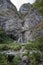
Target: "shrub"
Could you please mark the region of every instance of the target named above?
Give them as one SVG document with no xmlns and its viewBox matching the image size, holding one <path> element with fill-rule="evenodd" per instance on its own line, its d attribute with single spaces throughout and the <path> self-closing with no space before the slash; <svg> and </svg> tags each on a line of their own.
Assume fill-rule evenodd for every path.
<svg viewBox="0 0 43 65">
<path fill-rule="evenodd" d="M 40 53 L 36 52 L 38 53 L 33 52 L 32 54 L 29 54 L 30 62 L 31 62 L 30 65 L 38 65 L 38 64 L 40 61 L 41 57 Z"/>
<path fill-rule="evenodd" d="M 27 50 L 36 50 L 43 51 L 43 37 L 41 38 L 39 38 L 34 41 L 33 40 L 30 44 L 26 44 L 25 47 Z"/>
<path fill-rule="evenodd" d="M 2 54 L 0 54 L 0 65 L 8 65 L 7 62 L 6 55 Z"/>
<path fill-rule="evenodd" d="M 12 65 L 19 65 L 19 64 L 21 60 L 20 56 L 18 55 L 16 55 L 13 60 Z"/>
</svg>

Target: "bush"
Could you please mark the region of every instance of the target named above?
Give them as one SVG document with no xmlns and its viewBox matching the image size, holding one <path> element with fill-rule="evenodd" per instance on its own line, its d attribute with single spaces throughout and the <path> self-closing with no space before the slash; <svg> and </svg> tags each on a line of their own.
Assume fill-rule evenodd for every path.
<svg viewBox="0 0 43 65">
<path fill-rule="evenodd" d="M 13 42 L 13 43 L 8 45 L 9 49 L 12 50 L 17 51 L 21 49 L 21 45 L 17 43 Z"/>
<path fill-rule="evenodd" d="M 43 36 L 42 38 L 36 39 L 36 40 L 31 42 L 30 44 L 26 44 L 25 47 L 27 50 L 38 50 L 43 52 Z"/>
<path fill-rule="evenodd" d="M 8 46 L 4 44 L 0 44 L 0 50 L 8 50 L 10 48 Z"/>
<path fill-rule="evenodd" d="M 19 65 L 20 61 L 21 61 L 21 59 L 19 55 L 16 55 L 12 61 L 13 62 L 8 62 L 7 59 L 7 55 L 3 54 L 0 54 L 0 65 Z"/>
<path fill-rule="evenodd" d="M 20 56 L 18 55 L 16 55 L 13 60 L 12 65 L 19 65 L 19 64 L 21 60 Z"/>
<path fill-rule="evenodd" d="M 38 53 L 33 52 L 32 54 L 29 54 L 30 62 L 31 62 L 30 65 L 38 65 L 38 64 L 40 61 L 41 57 L 40 53 L 36 52 Z"/>
<path fill-rule="evenodd" d="M 19 51 L 21 49 L 21 45 L 16 43 L 13 43 L 13 42 L 9 44 L 0 44 L 0 50 L 10 50 Z"/>
<path fill-rule="evenodd" d="M 7 62 L 6 55 L 2 54 L 0 54 L 0 65 L 8 65 Z"/>
</svg>

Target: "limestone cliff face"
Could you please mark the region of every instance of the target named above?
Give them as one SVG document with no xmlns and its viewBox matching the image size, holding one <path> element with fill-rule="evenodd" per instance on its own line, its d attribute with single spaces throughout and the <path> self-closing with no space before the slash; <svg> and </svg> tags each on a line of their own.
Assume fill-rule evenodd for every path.
<svg viewBox="0 0 43 65">
<path fill-rule="evenodd" d="M 25 41 L 32 40 L 33 40 L 39 37 L 43 36 L 43 17 L 39 15 L 38 11 L 34 8 L 33 9 L 32 5 L 28 4 L 25 4 L 21 6 L 20 11 L 23 16 L 25 14 L 27 15 L 24 16 L 23 20 L 22 24 L 23 24 L 22 28 L 23 36 L 25 40 Z M 27 13 L 27 14 L 26 14 L 26 13 Z"/>
<path fill-rule="evenodd" d="M 22 5 L 20 8 L 19 13 L 21 14 L 18 14 L 16 7 L 9 1 L 11 0 L 0 0 L 0 27 L 1 27 L 5 30 L 6 34 L 10 36 L 15 40 L 19 42 L 27 42 L 28 40 L 32 40 L 38 37 L 43 36 L 43 23 L 42 16 L 39 15 L 36 9 L 31 6 L 33 5 L 28 4 L 30 3 Z"/>
<path fill-rule="evenodd" d="M 11 35 L 11 37 L 17 40 L 18 40 L 19 34 L 20 34 L 20 30 L 22 25 L 21 24 L 21 20 L 18 15 L 18 13 L 16 7 L 9 1 L 11 0 L 0 0 L 0 27 L 2 27 L 5 31 L 7 35 Z"/>
</svg>

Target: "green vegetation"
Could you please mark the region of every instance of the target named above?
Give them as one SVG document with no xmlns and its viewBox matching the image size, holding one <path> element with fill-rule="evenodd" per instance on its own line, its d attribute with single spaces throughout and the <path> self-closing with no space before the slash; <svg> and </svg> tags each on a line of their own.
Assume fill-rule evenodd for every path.
<svg viewBox="0 0 43 65">
<path fill-rule="evenodd" d="M 14 41 L 13 39 L 6 35 L 5 31 L 1 28 L 0 29 L 0 51 L 2 51 L 2 52 L 6 50 L 6 51 L 11 50 L 18 52 L 19 52 L 22 47 L 26 47 L 23 49 L 23 51 L 26 50 L 28 51 L 22 55 L 24 56 L 28 56 L 29 60 L 30 60 L 30 64 L 28 65 L 38 65 L 41 61 L 42 59 L 43 61 L 43 37 L 39 38 L 34 41 L 29 41 L 27 45 L 27 42 L 26 45 L 22 45 Z M 0 52 L 0 65 L 19 65 L 19 64 L 21 61 L 22 60 L 19 54 L 15 55 L 12 60 L 13 61 L 9 62 L 10 57 L 8 60 L 8 55 L 6 54 L 1 54 Z M 32 6 L 37 9 L 39 13 L 43 16 L 43 0 L 38 1 L 40 0 L 36 0 L 36 1 Z M 28 12 L 27 12 L 24 14 L 23 14 L 19 12 L 17 13 L 17 11 L 16 7 L 15 6 L 16 11 L 14 12 L 18 14 L 21 19 L 22 19 L 26 16 L 24 15 L 27 15 Z M 30 6 L 28 5 L 24 5 L 24 7 L 28 8 Z M 0 16 L 3 16 L 4 14 L 3 15 L 1 11 L 0 13 Z M 8 15 L 10 11 L 6 13 Z M 14 10 L 14 7 L 11 9 Z M 11 15 L 13 12 L 12 10 Z M 9 1 L 10 0 L 8 0 L 8 1 Z M 13 4 L 12 3 L 12 5 L 13 5 Z M 41 24 L 41 26 L 42 26 L 42 25 Z M 37 27 L 36 26 L 36 28 L 37 28 Z"/>
<path fill-rule="evenodd" d="M 21 45 L 17 43 L 12 43 L 8 44 L 0 44 L 0 50 L 12 50 L 17 51 L 21 49 Z"/>
<path fill-rule="evenodd" d="M 12 65 L 19 65 L 19 64 L 21 61 L 21 59 L 19 55 L 16 55 L 13 60 L 12 63 Z"/>
<path fill-rule="evenodd" d="M 13 39 L 12 39 L 6 35 L 6 34 L 2 28 L 0 28 L 0 44 L 6 44 L 14 42 L 13 41 Z"/>
<path fill-rule="evenodd" d="M 17 55 L 12 59 L 11 64 L 8 59 L 8 58 L 9 57 L 4 54 L 0 54 L 0 65 L 19 65 L 19 64 L 21 60 L 21 58 Z"/>
<path fill-rule="evenodd" d="M 29 50 L 38 50 L 43 52 L 43 37 L 38 39 L 37 39 L 34 41 L 30 41 L 30 43 L 26 45 L 25 46 L 26 49 Z"/>
<path fill-rule="evenodd" d="M 33 4 L 33 8 L 34 6 L 37 10 L 38 8 L 39 13 L 43 16 L 43 0 L 38 1 L 40 0 L 35 0 L 37 1 Z"/>
<path fill-rule="evenodd" d="M 0 44 L 8 44 L 13 42 L 13 39 L 12 39 L 4 34 L 0 34 Z"/>
<path fill-rule="evenodd" d="M 43 60 L 43 37 L 39 38 L 34 41 L 27 42 L 29 43 L 25 45 L 20 45 L 19 43 L 15 42 L 8 44 L 0 44 L 0 50 L 12 50 L 16 51 L 20 50 L 22 46 L 26 47 L 24 48 L 28 50 L 27 53 L 23 54 L 23 56 L 28 56 L 29 60 L 30 60 L 30 64 L 28 65 L 38 65 L 41 61 L 42 58 Z M 2 54 L 4 55 L 0 54 L 0 65 L 19 65 L 20 61 L 21 63 L 21 59 L 18 53 L 12 60 L 12 62 L 7 61 L 8 59 L 7 58 L 8 56 L 4 54 Z M 35 53 L 35 51 L 36 51 L 36 52 Z M 39 51 L 40 51 L 40 52 L 39 53 Z"/>
<path fill-rule="evenodd" d="M 20 43 L 19 45 L 16 41 L 15 43 L 13 39 L 12 39 L 8 36 L 7 36 L 2 28 L 0 28 L 0 50 L 9 50 L 9 49 L 11 50 L 15 50 L 16 51 L 21 49 Z"/>
<path fill-rule="evenodd" d="M 4 32 L 4 31 L 1 27 L 0 29 L 0 34 L 3 34 Z"/>
<path fill-rule="evenodd" d="M 29 57 L 31 63 L 29 64 L 32 65 L 38 65 L 41 61 L 42 58 L 43 60 L 43 37 L 39 38 L 34 41 L 27 42 L 29 43 L 25 45 L 25 49 L 29 50 L 28 51 L 28 52 L 27 56 Z M 29 52 L 30 52 L 30 53 L 29 54 Z"/>
<path fill-rule="evenodd" d="M 0 54 L 0 65 L 8 65 L 7 62 L 6 55 L 2 54 Z"/>
<path fill-rule="evenodd" d="M 22 47 L 26 47 L 24 48 L 28 51 L 22 55 L 24 56 L 28 56 L 28 57 L 30 61 L 30 65 L 38 65 L 41 61 L 42 58 L 43 60 L 43 37 L 41 37 L 37 39 L 34 41 L 30 41 L 27 43 L 23 45 L 20 44 L 11 39 L 10 37 L 5 34 L 4 30 L 0 28 L 0 51 L 4 51 L 7 50 L 5 51 L 9 50 L 18 51 L 19 53 L 19 51 Z M 19 55 L 19 54 L 15 56 L 12 60 L 12 62 L 9 62 L 7 58 L 8 56 L 5 54 L 0 54 L 0 65 L 19 65 L 20 61 L 21 63 L 21 59 Z M 39 50 L 40 52 L 41 53 L 38 52 Z M 35 53 L 35 51 L 36 51 L 36 52 Z M 30 54 L 30 52 L 31 52 L 31 53 Z"/>
<path fill-rule="evenodd" d="M 32 54 L 29 54 L 30 62 L 31 62 L 30 65 L 38 65 L 39 62 L 40 64 L 41 54 L 37 52 L 38 53 L 33 52 Z"/>
</svg>

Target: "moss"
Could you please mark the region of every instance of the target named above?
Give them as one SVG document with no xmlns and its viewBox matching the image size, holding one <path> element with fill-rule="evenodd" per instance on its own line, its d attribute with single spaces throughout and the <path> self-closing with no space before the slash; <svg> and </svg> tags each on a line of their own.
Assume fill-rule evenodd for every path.
<svg viewBox="0 0 43 65">
<path fill-rule="evenodd" d="M 43 38 L 41 38 L 43 37 L 39 38 L 34 41 L 29 41 L 28 44 L 24 45 L 25 49 L 29 50 L 24 54 L 22 55 L 24 56 L 28 56 L 28 57 L 30 61 L 30 65 L 38 65 L 40 63 L 40 59 L 43 59 Z M 4 55 L 0 56 L 1 58 L 0 57 L 1 62 L 0 63 L 2 64 L 0 65 L 19 65 L 20 61 L 21 63 L 21 59 L 19 55 L 20 54 L 16 55 L 13 59 L 11 63 L 7 62 L 7 57 L 3 56 Z M 0 50 L 13 50 L 17 51 L 21 49 L 22 46 L 18 43 L 16 42 L 14 42 L 8 45 L 9 44 L 0 44 Z M 40 49 L 41 53 L 37 52 L 35 52 L 33 51 L 33 50 L 37 51 L 38 50 L 39 51 Z M 31 53 L 29 52 L 32 51 L 34 52 Z M 1 63 L 2 61 L 4 62 L 2 63 Z M 4 59 L 5 60 L 3 60 L 3 59 Z M 5 63 L 6 63 L 7 64 L 5 64 Z"/>
</svg>

